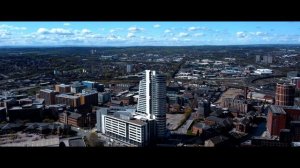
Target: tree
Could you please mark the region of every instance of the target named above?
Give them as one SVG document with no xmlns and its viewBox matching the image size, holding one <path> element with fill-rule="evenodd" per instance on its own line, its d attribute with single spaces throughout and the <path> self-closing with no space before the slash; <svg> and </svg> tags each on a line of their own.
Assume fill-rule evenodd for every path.
<svg viewBox="0 0 300 168">
<path fill-rule="evenodd" d="M 98 137 L 97 133 L 93 132 L 89 134 L 86 140 L 87 140 L 87 146 L 92 147 L 102 147 L 104 146 L 102 142 L 98 139 Z"/>
<path fill-rule="evenodd" d="M 55 121 L 52 119 L 46 118 L 42 121 L 45 123 L 53 123 Z"/>
</svg>

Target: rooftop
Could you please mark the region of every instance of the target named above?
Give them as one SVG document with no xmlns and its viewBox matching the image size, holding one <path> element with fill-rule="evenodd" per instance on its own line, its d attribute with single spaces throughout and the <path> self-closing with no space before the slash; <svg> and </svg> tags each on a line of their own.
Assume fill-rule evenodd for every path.
<svg viewBox="0 0 300 168">
<path fill-rule="evenodd" d="M 269 107 L 272 113 L 277 114 L 286 114 L 286 113 L 281 106 L 272 105 Z"/>
<path fill-rule="evenodd" d="M 210 139 L 214 144 L 218 144 L 228 140 L 230 138 L 221 135 L 220 136 L 216 136 Z"/>
<path fill-rule="evenodd" d="M 48 89 L 42 89 L 39 91 L 44 92 L 51 93 L 56 91 L 49 89 Z"/>
<path fill-rule="evenodd" d="M 80 97 L 76 96 L 65 94 L 60 94 L 55 97 L 60 97 L 72 99 L 76 99 Z"/>
<path fill-rule="evenodd" d="M 60 84 L 60 85 L 57 86 L 61 87 L 70 87 L 70 85 Z"/>
</svg>

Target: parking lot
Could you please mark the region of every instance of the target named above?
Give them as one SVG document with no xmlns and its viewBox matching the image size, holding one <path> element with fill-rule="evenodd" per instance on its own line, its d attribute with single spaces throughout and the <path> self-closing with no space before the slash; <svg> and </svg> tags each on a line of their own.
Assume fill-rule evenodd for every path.
<svg viewBox="0 0 300 168">
<path fill-rule="evenodd" d="M 184 119 L 184 114 L 166 114 L 167 124 L 167 129 L 171 130 L 175 130 L 178 126 L 179 125 L 181 120 Z"/>
</svg>

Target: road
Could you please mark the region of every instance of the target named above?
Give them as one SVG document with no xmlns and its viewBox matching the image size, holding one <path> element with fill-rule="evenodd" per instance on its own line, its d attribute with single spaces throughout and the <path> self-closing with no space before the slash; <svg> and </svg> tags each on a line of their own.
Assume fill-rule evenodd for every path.
<svg viewBox="0 0 300 168">
<path fill-rule="evenodd" d="M 71 130 L 75 131 L 76 133 L 77 131 L 77 136 L 84 137 L 91 133 L 92 132 L 94 131 L 90 130 L 86 130 L 76 127 L 71 126 Z"/>
<path fill-rule="evenodd" d="M 183 135 L 187 134 L 187 131 L 188 129 L 191 125 L 193 123 L 192 114 L 190 116 L 183 125 L 176 130 L 175 131 L 171 131 L 171 134 L 185 134 Z"/>
</svg>

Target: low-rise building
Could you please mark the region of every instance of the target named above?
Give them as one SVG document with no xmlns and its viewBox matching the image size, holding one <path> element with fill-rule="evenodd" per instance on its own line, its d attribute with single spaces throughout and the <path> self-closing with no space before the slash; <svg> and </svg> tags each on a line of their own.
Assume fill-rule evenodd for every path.
<svg viewBox="0 0 300 168">
<path fill-rule="evenodd" d="M 226 145 L 228 142 L 229 138 L 221 135 L 220 136 L 216 136 L 205 141 L 205 147 L 215 147 L 226 146 Z"/>
<path fill-rule="evenodd" d="M 72 112 L 64 112 L 59 115 L 59 122 L 69 125 L 77 127 L 83 127 L 84 125 L 84 118 L 81 114 Z"/>
</svg>

